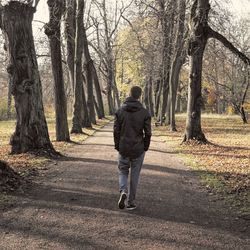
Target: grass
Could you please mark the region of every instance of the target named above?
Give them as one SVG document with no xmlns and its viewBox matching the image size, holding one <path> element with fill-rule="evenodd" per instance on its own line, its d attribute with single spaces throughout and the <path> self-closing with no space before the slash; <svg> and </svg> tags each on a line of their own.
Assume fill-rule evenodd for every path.
<svg viewBox="0 0 250 250">
<path fill-rule="evenodd" d="M 238 116 L 224 116 L 204 114 L 202 117 L 202 125 L 203 131 L 211 144 L 205 145 L 198 145 L 194 143 L 180 145 L 183 137 L 185 126 L 185 115 L 181 115 L 177 115 L 177 126 L 178 132 L 171 132 L 165 127 L 157 127 L 155 131 L 155 135 L 163 136 L 168 146 L 181 156 L 190 167 L 200 175 L 201 181 L 209 190 L 222 196 L 231 206 L 235 206 L 240 212 L 250 214 L 250 124 L 243 124 L 241 120 Z"/>
<path fill-rule="evenodd" d="M 12 167 L 17 171 L 23 174 L 27 171 L 27 172 L 32 168 L 36 168 L 43 167 L 49 160 L 48 158 L 40 156 L 36 156 L 28 153 L 15 155 L 10 155 L 10 149 L 11 149 L 9 144 L 10 138 L 13 133 L 15 129 L 15 121 L 0 121 L 0 159 L 5 161 Z M 56 139 L 55 124 L 55 120 L 50 117 L 47 120 L 47 122 L 50 138 L 55 149 L 60 152 L 63 153 L 67 148 L 73 146 L 72 142 L 80 143 L 84 141 L 87 137 L 93 135 L 95 131 L 99 129 L 110 121 L 111 117 L 107 117 L 107 119 L 98 120 L 96 125 L 89 129 L 83 129 L 84 134 L 71 134 L 71 142 L 57 142 Z M 71 120 L 69 120 L 69 128 L 71 128 Z"/>
</svg>

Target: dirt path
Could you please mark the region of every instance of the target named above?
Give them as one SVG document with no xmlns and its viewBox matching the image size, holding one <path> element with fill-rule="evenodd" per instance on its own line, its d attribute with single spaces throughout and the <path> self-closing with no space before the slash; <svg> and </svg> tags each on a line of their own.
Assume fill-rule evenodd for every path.
<svg viewBox="0 0 250 250">
<path fill-rule="evenodd" d="M 0 215 L 0 248 L 5 250 L 12 249 L 51 249 L 55 250 L 72 249 L 179 249 L 245 249 L 250 249 L 250 237 L 248 223 L 228 214 L 219 202 L 212 202 L 213 198 L 201 189 L 195 176 L 177 159 L 176 155 L 167 150 L 166 144 L 156 137 L 152 138 L 151 150 L 147 153 L 139 187 L 137 199 L 138 209 L 134 211 L 118 210 L 117 205 L 118 196 L 117 169 L 116 163 L 117 155 L 113 148 L 112 124 L 109 124 L 93 136 L 88 138 L 82 145 L 75 145 L 67 153 L 67 159 L 51 164 L 28 193 L 25 197 L 17 196 L 17 205 Z"/>
</svg>

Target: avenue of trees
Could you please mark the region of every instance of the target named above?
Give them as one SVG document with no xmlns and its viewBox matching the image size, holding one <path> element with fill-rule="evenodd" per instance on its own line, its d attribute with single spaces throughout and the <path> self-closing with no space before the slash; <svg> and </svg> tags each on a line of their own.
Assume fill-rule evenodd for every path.
<svg viewBox="0 0 250 250">
<path fill-rule="evenodd" d="M 42 149 L 54 152 L 49 136 L 45 115 L 45 110 L 53 103 L 56 125 L 56 141 L 70 141 L 70 133 L 83 133 L 82 129 L 96 124 L 96 120 L 114 114 L 126 97 L 131 86 L 138 85 L 143 88 L 143 103 L 159 125 L 169 125 L 171 131 L 177 131 L 175 116 L 176 112 L 186 112 L 187 115 L 183 141 L 196 140 L 203 143 L 208 142 L 201 126 L 201 110 L 221 114 L 230 112 L 239 114 L 243 122 L 247 123 L 247 109 L 249 109 L 249 99 L 250 80 L 249 76 L 250 52 L 250 27 L 248 17 L 235 20 L 234 15 L 225 9 L 224 1 L 194 0 L 105 0 L 47 0 L 49 20 L 43 27 L 44 36 L 37 38 L 33 36 L 32 27 L 35 12 L 39 5 L 39 0 L 24 0 L 14 1 L 0 1 L 0 20 L 1 38 L 0 61 L 1 87 L 7 104 L 6 117 L 11 118 L 12 96 L 14 97 L 16 128 L 11 138 L 12 154 Z M 70 129 L 68 121 L 72 117 L 72 126 Z"/>
</svg>

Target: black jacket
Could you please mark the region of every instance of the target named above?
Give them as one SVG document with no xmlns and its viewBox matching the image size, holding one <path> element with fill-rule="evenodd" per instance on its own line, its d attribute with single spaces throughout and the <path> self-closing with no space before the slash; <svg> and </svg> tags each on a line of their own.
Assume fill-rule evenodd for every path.
<svg viewBox="0 0 250 250">
<path fill-rule="evenodd" d="M 132 158 L 136 158 L 140 156 L 143 152 L 148 150 L 150 144 L 151 132 L 151 117 L 149 113 L 143 106 L 140 102 L 131 97 L 128 97 L 120 109 L 119 108 L 115 115 L 114 130 L 114 137 L 115 149 L 119 151 L 122 156 Z"/>
</svg>

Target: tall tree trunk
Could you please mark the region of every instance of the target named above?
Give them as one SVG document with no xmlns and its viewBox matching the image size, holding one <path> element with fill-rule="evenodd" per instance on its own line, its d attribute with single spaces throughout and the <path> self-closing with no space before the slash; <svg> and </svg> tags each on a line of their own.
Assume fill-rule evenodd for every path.
<svg viewBox="0 0 250 250">
<path fill-rule="evenodd" d="M 176 49 L 174 53 L 172 64 L 171 64 L 169 88 L 170 94 L 170 126 L 172 131 L 177 131 L 176 127 L 175 116 L 176 101 L 178 85 L 179 85 L 179 76 L 181 68 L 184 62 L 183 54 L 184 40 L 185 15 L 186 7 L 186 0 L 179 0 L 178 3 L 178 9 L 179 13 L 178 18 L 178 23 L 175 42 L 174 42 Z"/>
<path fill-rule="evenodd" d="M 108 70 L 107 88 L 107 93 L 108 103 L 109 111 L 109 115 L 114 115 L 115 111 L 114 105 L 112 92 L 113 88 L 112 89 L 113 81 L 113 74 L 111 66 L 109 66 L 110 68 Z"/>
<path fill-rule="evenodd" d="M 152 73 L 149 78 L 149 85 L 148 92 L 148 96 L 150 111 L 151 116 L 154 117 L 154 110 L 153 95 L 153 85 L 152 87 L 153 83 L 152 78 Z"/>
<path fill-rule="evenodd" d="M 49 7 L 50 18 L 49 22 L 46 26 L 45 30 L 45 34 L 49 37 L 49 39 L 51 54 L 52 69 L 54 81 L 54 92 L 55 104 L 56 126 L 56 141 L 69 141 L 70 139 L 68 126 L 67 115 L 67 104 L 64 86 L 64 82 L 62 65 L 61 44 L 61 28 L 60 30 L 61 22 L 61 18 L 65 7 L 63 2 L 59 0 L 48 0 L 47 3 Z"/>
<path fill-rule="evenodd" d="M 203 56 L 208 37 L 206 30 L 207 26 L 208 14 L 210 9 L 209 0 L 196 0 L 192 6 L 190 23 L 191 25 L 191 34 L 189 42 L 190 69 L 188 89 L 188 97 L 187 114 L 186 129 L 184 141 L 192 140 L 194 139 L 200 142 L 207 142 L 207 141 L 201 127 L 201 109 L 203 102 L 201 90 L 202 68 L 203 60 Z"/>
<path fill-rule="evenodd" d="M 159 111 L 160 107 L 161 96 L 162 90 L 162 78 L 161 80 L 157 80 L 156 84 L 157 86 L 155 92 L 155 117 L 158 118 Z"/>
<path fill-rule="evenodd" d="M 6 41 L 6 46 L 9 57 L 9 64 L 7 69 L 12 83 L 12 94 L 14 95 L 15 105 L 17 116 L 16 129 L 11 139 L 12 153 L 20 153 L 37 150 L 42 150 L 46 152 L 56 153 L 50 141 L 44 111 L 42 100 L 42 90 L 35 50 L 32 29 L 32 21 L 35 8 L 16 1 L 12 1 L 0 9 L 0 13 L 1 15 L 0 26 L 5 35 Z"/>
<path fill-rule="evenodd" d="M 116 108 L 117 109 L 121 106 L 121 102 L 120 100 L 119 93 L 116 83 L 115 77 L 114 75 L 113 87 L 114 99 L 116 103 L 116 105 L 114 105 Z"/>
<path fill-rule="evenodd" d="M 104 31 L 105 35 L 104 34 L 106 56 L 107 72 L 107 95 L 109 111 L 109 115 L 114 115 L 115 111 L 114 104 L 113 95 L 113 91 L 114 71 L 114 63 L 112 51 L 111 38 L 109 33 L 110 29 L 109 25 L 108 24 L 107 10 L 106 5 L 106 0 L 102 0 L 103 12 Z"/>
<path fill-rule="evenodd" d="M 95 89 L 96 96 L 97 102 L 98 111 L 99 113 L 98 118 L 101 119 L 105 117 L 104 108 L 103 100 L 101 90 L 99 79 L 96 71 L 95 65 L 93 64 L 92 72 L 93 76 L 93 78 Z"/>
<path fill-rule="evenodd" d="M 77 0 L 77 5 L 76 24 L 76 28 L 75 51 L 75 55 L 74 78 L 74 84 L 75 88 L 74 99 L 74 107 L 71 133 L 82 133 L 82 127 L 90 127 L 91 125 L 90 121 L 88 118 L 88 112 L 86 112 L 86 102 L 83 85 L 82 68 L 83 41 L 82 36 L 83 14 L 84 4 L 84 0 Z"/>
<path fill-rule="evenodd" d="M 82 98 L 83 100 L 83 114 L 82 127 L 85 128 L 91 128 L 92 126 L 91 121 L 88 110 L 86 96 L 85 94 L 86 90 L 83 86 Z"/>
<path fill-rule="evenodd" d="M 7 119 L 10 119 L 11 117 L 11 110 L 12 96 L 11 92 L 12 84 L 10 79 L 9 78 L 8 87 L 8 92 L 7 107 Z"/>
<path fill-rule="evenodd" d="M 162 96 L 163 94 L 162 105 L 160 117 L 160 124 L 163 125 L 164 121 L 165 123 L 166 117 L 167 108 L 169 101 L 168 102 L 169 94 L 169 74 L 167 74 L 166 79 L 163 79 L 163 89 Z"/>
<path fill-rule="evenodd" d="M 67 45 L 67 64 L 70 76 L 70 80 L 73 92 L 74 92 L 74 65 L 75 47 L 75 43 L 76 23 L 76 0 L 66 0 L 66 4 L 65 21 L 65 34 Z"/>
<path fill-rule="evenodd" d="M 244 124 L 248 123 L 247 118 L 247 116 L 245 112 L 244 107 L 245 102 L 249 87 L 250 87 L 250 73 L 248 69 L 246 79 L 247 82 L 245 90 L 242 97 L 241 104 L 241 116 Z"/>
<path fill-rule="evenodd" d="M 94 104 L 98 119 L 102 119 L 102 114 L 101 116 L 100 110 L 98 106 L 98 104 L 96 100 L 96 98 L 94 95 L 93 99 L 94 97 Z"/>
<path fill-rule="evenodd" d="M 83 40 L 83 52 L 85 59 L 85 71 L 87 87 L 87 106 L 89 115 L 91 122 L 91 123 L 96 124 L 96 120 L 94 104 L 93 91 L 93 61 L 90 55 L 89 51 L 87 38 L 86 31 L 84 25 L 83 26 L 82 32 Z"/>
<path fill-rule="evenodd" d="M 172 52 L 173 33 L 175 12 L 176 1 L 175 0 L 171 0 L 169 4 L 170 7 L 167 10 L 166 2 L 163 0 L 161 2 L 160 0 L 161 18 L 161 22 L 163 38 L 162 64 L 162 70 L 163 68 L 162 77 L 162 93 L 163 97 L 162 104 L 162 108 L 160 118 L 160 122 L 162 126 L 166 116 L 167 106 L 169 102 L 168 100 L 169 96 L 169 78 L 171 62 Z"/>
<path fill-rule="evenodd" d="M 149 89 L 149 82 L 147 79 L 144 87 L 143 96 L 143 102 L 145 105 L 147 110 L 150 112 L 149 97 L 148 93 Z"/>
</svg>

